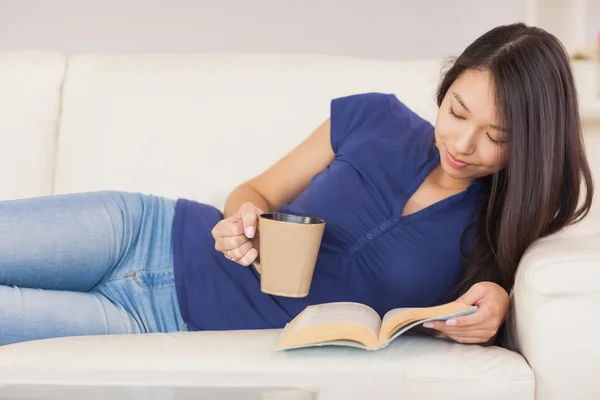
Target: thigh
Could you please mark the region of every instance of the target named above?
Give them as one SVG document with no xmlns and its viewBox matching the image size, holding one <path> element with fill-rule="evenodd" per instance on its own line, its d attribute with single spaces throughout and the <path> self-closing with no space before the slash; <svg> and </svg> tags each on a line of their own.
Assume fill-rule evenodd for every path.
<svg viewBox="0 0 600 400">
<path fill-rule="evenodd" d="M 178 304 L 174 277 L 172 243 L 172 224 L 174 213 L 174 201 L 163 198 L 154 198 L 146 197 L 144 201 L 144 207 L 140 218 L 142 222 L 130 247 L 122 259 L 91 292 L 101 294 L 115 303 L 123 307 L 144 333 L 181 331 L 184 327 Z"/>
<path fill-rule="evenodd" d="M 140 329 L 134 319 L 130 317 L 124 309 L 98 293 L 86 293 L 35 289 L 4 286 L 0 285 L 0 346 L 25 341 L 68 336 L 118 334 L 140 333 Z"/>
<path fill-rule="evenodd" d="M 0 202 L 0 285 L 59 290 L 88 291 L 108 276 L 134 253 L 146 250 L 137 248 L 140 229 L 149 223 L 143 219 L 157 210 L 153 205 L 167 200 L 135 193 L 104 191 L 50 196 Z"/>
<path fill-rule="evenodd" d="M 144 333 L 175 332 L 184 330 L 184 323 L 179 308 L 175 285 L 173 267 L 165 268 L 141 268 L 119 277 L 102 283 L 93 289 L 90 293 L 96 293 L 122 307 L 139 328 L 140 332 Z"/>
</svg>

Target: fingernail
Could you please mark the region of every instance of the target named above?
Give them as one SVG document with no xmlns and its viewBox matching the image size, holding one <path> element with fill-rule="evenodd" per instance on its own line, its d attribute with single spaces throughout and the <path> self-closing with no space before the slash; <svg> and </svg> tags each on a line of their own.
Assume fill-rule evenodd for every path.
<svg viewBox="0 0 600 400">
<path fill-rule="evenodd" d="M 433 328 L 434 326 L 435 325 L 431 322 L 425 322 L 423 325 L 423 327 L 428 328 Z"/>
<path fill-rule="evenodd" d="M 245 232 L 247 237 L 250 238 L 252 238 L 254 235 L 255 231 L 255 227 L 254 226 L 251 226 L 247 227 Z"/>
<path fill-rule="evenodd" d="M 458 322 L 454 319 L 450 319 L 446 321 L 446 325 L 456 325 L 457 323 Z"/>
</svg>

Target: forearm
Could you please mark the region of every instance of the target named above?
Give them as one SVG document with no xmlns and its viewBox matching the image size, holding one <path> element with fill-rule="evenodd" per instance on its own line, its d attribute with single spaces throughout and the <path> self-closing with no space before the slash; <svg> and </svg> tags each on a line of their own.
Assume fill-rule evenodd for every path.
<svg viewBox="0 0 600 400">
<path fill-rule="evenodd" d="M 239 186 L 235 189 L 232 192 L 227 198 L 224 209 L 224 218 L 228 218 L 237 212 L 244 203 L 250 202 L 265 212 L 271 211 L 272 207 L 263 196 L 250 185 L 246 183 Z"/>
</svg>

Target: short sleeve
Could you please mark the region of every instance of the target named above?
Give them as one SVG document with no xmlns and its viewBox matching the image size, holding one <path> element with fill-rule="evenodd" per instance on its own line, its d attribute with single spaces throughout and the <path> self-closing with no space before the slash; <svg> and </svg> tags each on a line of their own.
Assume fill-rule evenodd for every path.
<svg viewBox="0 0 600 400">
<path fill-rule="evenodd" d="M 331 101 L 330 118 L 330 130 L 331 144 L 336 155 L 345 142 L 351 137 L 351 133 L 364 125 L 377 118 L 390 109 L 390 95 L 381 93 L 366 93 L 337 98 Z"/>
</svg>

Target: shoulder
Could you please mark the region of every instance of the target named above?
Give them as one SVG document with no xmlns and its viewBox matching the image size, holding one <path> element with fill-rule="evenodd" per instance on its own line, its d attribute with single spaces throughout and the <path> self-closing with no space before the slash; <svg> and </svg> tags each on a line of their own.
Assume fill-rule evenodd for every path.
<svg viewBox="0 0 600 400">
<path fill-rule="evenodd" d="M 356 121 L 384 115 L 387 113 L 393 112 L 396 117 L 406 117 L 413 118 L 417 120 L 426 121 L 411 109 L 394 94 L 374 92 L 367 93 L 355 94 L 336 98 L 331 101 L 331 114 L 339 119 L 343 117 L 352 117 Z"/>
<path fill-rule="evenodd" d="M 337 107 L 361 109 L 371 109 L 384 106 L 390 106 L 390 100 L 396 97 L 392 94 L 375 92 L 363 93 L 353 94 L 332 99 L 332 106 Z"/>
<path fill-rule="evenodd" d="M 371 92 L 340 97 L 331 101 L 331 140 L 333 149 L 337 153 L 341 146 L 354 138 L 360 141 L 366 140 L 381 135 L 397 135 L 403 132 L 423 131 L 430 131 L 432 126 L 429 122 L 422 118 L 405 104 L 394 94 Z"/>
<path fill-rule="evenodd" d="M 357 94 L 336 98 L 331 101 L 331 123 L 340 129 L 346 131 L 364 123 L 370 119 L 376 118 L 387 112 L 391 109 L 391 99 L 393 95 L 381 93 L 367 93 Z"/>
</svg>

